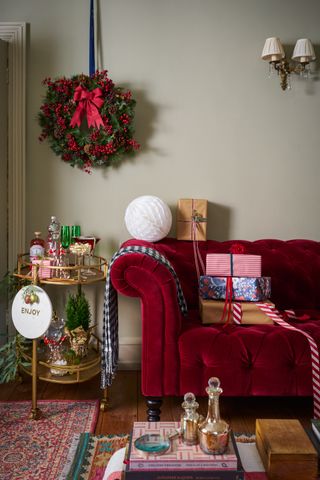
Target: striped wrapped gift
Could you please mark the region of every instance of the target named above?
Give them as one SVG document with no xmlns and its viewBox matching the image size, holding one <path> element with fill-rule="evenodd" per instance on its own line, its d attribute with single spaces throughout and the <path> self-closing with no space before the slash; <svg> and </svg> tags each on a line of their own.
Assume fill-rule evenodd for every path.
<svg viewBox="0 0 320 480">
<path fill-rule="evenodd" d="M 39 278 L 43 279 L 52 277 L 52 270 L 50 267 L 52 264 L 52 260 L 50 259 L 33 259 L 31 264 L 35 264 L 39 265 L 38 274 Z"/>
<path fill-rule="evenodd" d="M 261 277 L 261 255 L 234 254 L 230 253 L 223 254 L 209 253 L 206 257 L 206 275 L 215 276 L 224 276 L 247 277 Z"/>
</svg>

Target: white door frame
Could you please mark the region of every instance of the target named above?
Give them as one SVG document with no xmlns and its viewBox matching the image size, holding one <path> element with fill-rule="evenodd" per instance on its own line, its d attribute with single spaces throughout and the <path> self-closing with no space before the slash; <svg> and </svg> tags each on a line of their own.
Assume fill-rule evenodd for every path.
<svg viewBox="0 0 320 480">
<path fill-rule="evenodd" d="M 18 253 L 23 253 L 25 249 L 25 231 L 26 225 L 25 214 L 26 184 L 25 180 L 26 172 L 26 57 L 26 36 L 27 25 L 23 22 L 6 23 L 0 22 L 0 38 L 8 42 L 9 46 L 8 91 L 8 268 L 11 273 L 16 267 Z"/>
</svg>

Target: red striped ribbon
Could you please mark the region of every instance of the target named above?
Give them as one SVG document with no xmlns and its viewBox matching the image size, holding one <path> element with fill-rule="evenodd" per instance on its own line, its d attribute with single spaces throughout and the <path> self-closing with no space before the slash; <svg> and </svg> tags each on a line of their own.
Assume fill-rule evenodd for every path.
<svg viewBox="0 0 320 480">
<path fill-rule="evenodd" d="M 230 319 L 232 310 L 232 306 L 233 288 L 232 277 L 226 277 L 226 282 L 225 301 L 223 311 L 222 313 L 220 322 L 223 323 L 225 319 L 227 316 L 224 327 L 228 324 L 230 323 Z"/>
<path fill-rule="evenodd" d="M 287 329 L 291 330 L 296 331 L 302 334 L 307 338 L 310 348 L 312 371 L 313 402 L 313 412 L 314 418 L 320 418 L 320 377 L 319 356 L 319 352 L 318 347 L 315 341 L 310 334 L 299 329 L 288 323 L 281 317 L 279 312 L 271 305 L 263 303 L 257 303 L 256 305 L 268 316 L 275 322 L 280 325 Z M 292 318 L 296 317 L 293 311 L 286 311 L 287 315 L 289 314 Z"/>
<path fill-rule="evenodd" d="M 242 307 L 241 303 L 234 303 L 233 306 L 233 319 L 234 323 L 239 324 L 239 326 L 242 322 Z"/>
</svg>

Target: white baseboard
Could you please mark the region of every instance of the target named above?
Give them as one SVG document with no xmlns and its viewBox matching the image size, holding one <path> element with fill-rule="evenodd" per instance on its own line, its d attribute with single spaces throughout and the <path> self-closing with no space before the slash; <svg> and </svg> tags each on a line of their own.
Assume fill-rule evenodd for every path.
<svg viewBox="0 0 320 480">
<path fill-rule="evenodd" d="M 141 370 L 141 366 L 140 362 L 136 363 L 132 361 L 123 361 L 119 360 L 118 369 L 120 370 L 124 370 L 129 371 L 127 370 L 137 371 Z"/>
<path fill-rule="evenodd" d="M 140 370 L 141 366 L 141 337 L 121 337 L 119 340 L 119 370 Z"/>
<path fill-rule="evenodd" d="M 141 337 L 134 337 L 120 336 L 119 341 L 119 345 L 138 345 L 140 348 L 141 346 Z"/>
</svg>

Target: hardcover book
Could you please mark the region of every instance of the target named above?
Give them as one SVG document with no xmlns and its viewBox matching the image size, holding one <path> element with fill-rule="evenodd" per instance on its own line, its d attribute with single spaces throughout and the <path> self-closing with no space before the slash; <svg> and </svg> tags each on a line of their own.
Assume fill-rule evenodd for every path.
<svg viewBox="0 0 320 480">
<path fill-rule="evenodd" d="M 137 438 L 148 433 L 166 436 L 176 430 L 180 426 L 179 422 L 135 422 L 130 440 L 127 456 L 125 478 L 129 480 L 171 480 L 198 480 L 202 479 L 221 480 L 243 480 L 243 470 L 235 441 L 231 431 L 229 445 L 228 449 L 224 455 L 210 455 L 206 454 L 200 449 L 199 445 L 193 446 L 186 446 L 180 438 L 173 441 L 173 447 L 166 453 L 158 456 L 150 454 L 146 456 L 135 448 L 134 444 Z"/>
</svg>

